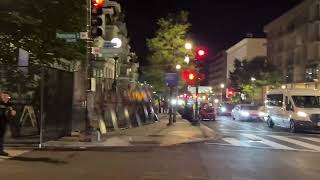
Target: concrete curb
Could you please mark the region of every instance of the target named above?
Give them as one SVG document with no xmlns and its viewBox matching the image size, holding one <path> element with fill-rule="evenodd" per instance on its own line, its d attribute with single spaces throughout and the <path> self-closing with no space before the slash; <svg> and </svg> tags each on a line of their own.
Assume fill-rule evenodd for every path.
<svg viewBox="0 0 320 180">
<path fill-rule="evenodd" d="M 204 124 L 202 123 L 200 123 L 200 129 L 202 132 L 204 136 L 205 137 L 210 140 L 215 140 L 220 138 L 221 137 L 219 133 L 213 130 Z"/>
</svg>

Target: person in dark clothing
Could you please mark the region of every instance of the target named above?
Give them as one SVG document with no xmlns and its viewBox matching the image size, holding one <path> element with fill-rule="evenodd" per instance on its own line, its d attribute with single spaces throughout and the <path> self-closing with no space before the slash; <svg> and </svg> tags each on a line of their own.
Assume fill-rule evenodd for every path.
<svg viewBox="0 0 320 180">
<path fill-rule="evenodd" d="M 8 93 L 2 93 L 4 92 L 0 93 L 0 156 L 8 156 L 9 154 L 4 151 L 4 147 L 3 146 L 4 142 L 4 138 L 8 121 L 10 118 L 16 115 L 16 111 L 12 109 L 10 102 L 9 103 L 10 97 Z"/>
</svg>

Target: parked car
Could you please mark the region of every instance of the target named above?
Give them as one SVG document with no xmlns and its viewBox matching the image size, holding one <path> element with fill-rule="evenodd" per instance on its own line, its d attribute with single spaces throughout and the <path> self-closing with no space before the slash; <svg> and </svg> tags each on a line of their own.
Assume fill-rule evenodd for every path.
<svg viewBox="0 0 320 180">
<path fill-rule="evenodd" d="M 289 128 L 291 132 L 296 132 L 302 130 L 320 131 L 320 93 L 318 90 L 304 89 L 280 89 L 270 91 L 266 96 L 266 111 L 267 123 L 270 128 L 273 128 L 274 126 L 278 126 L 286 128 Z"/>
<path fill-rule="evenodd" d="M 205 105 L 205 106 L 201 108 L 199 112 L 199 116 L 200 120 L 210 120 L 214 121 L 215 119 L 215 110 L 212 106 L 208 105 Z"/>
<path fill-rule="evenodd" d="M 262 114 L 263 113 L 259 112 L 259 108 L 260 106 L 249 104 L 238 104 L 240 105 L 236 105 L 234 109 L 232 110 L 231 115 L 234 120 L 261 120 Z"/>
<path fill-rule="evenodd" d="M 218 115 L 229 116 L 231 116 L 231 113 L 235 106 L 236 105 L 234 105 L 230 103 L 224 103 L 220 104 L 220 105 L 218 109 Z"/>
</svg>

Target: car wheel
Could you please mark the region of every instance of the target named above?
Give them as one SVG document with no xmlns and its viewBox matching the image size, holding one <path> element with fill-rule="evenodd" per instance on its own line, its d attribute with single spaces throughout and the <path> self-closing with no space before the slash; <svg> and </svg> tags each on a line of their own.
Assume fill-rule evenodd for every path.
<svg viewBox="0 0 320 180">
<path fill-rule="evenodd" d="M 294 120 L 290 120 L 290 132 L 292 133 L 296 133 L 297 132 L 296 123 L 295 124 Z"/>
<path fill-rule="evenodd" d="M 269 116 L 267 122 L 269 128 L 273 128 L 274 126 L 274 124 L 271 118 Z"/>
</svg>

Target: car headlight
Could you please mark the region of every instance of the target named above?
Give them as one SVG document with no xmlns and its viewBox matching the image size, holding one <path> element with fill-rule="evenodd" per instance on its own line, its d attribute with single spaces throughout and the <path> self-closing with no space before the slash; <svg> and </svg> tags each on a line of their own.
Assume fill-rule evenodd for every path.
<svg viewBox="0 0 320 180">
<path fill-rule="evenodd" d="M 298 116 L 303 117 L 307 117 L 308 115 L 308 114 L 302 111 L 298 111 L 297 114 Z"/>
<path fill-rule="evenodd" d="M 226 112 L 227 111 L 225 107 L 222 107 L 221 110 L 222 112 Z"/>
<path fill-rule="evenodd" d="M 245 111 L 241 111 L 240 113 L 241 115 L 246 117 L 250 116 L 249 112 Z"/>
</svg>

